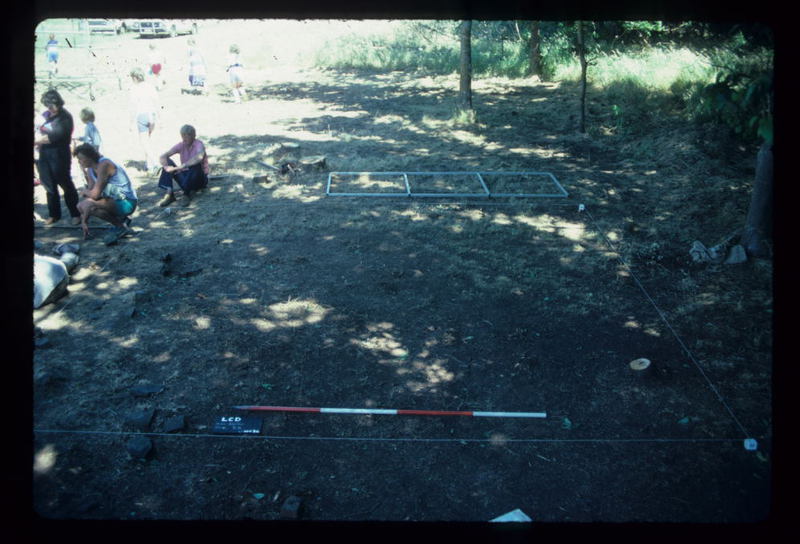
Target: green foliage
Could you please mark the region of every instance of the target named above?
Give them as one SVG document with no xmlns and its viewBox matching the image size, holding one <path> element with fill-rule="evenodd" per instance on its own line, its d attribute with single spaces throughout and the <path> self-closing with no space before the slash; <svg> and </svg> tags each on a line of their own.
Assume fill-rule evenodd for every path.
<svg viewBox="0 0 800 544">
<path fill-rule="evenodd" d="M 527 68 L 527 43 L 520 41 L 507 42 L 502 41 L 484 42 L 472 52 L 473 73 L 481 75 L 513 77 L 523 77 Z"/>
<path fill-rule="evenodd" d="M 575 62 L 574 45 L 570 35 L 563 28 L 547 29 L 547 32 L 543 27 L 542 34 L 542 45 L 541 49 L 542 57 L 542 69 L 544 79 L 550 80 L 557 77 L 560 67 L 571 64 Z"/>
<path fill-rule="evenodd" d="M 647 125 L 653 118 L 653 113 L 664 109 L 664 93 L 646 84 L 636 77 L 629 76 L 614 80 L 602 88 L 602 103 L 610 104 L 608 113 L 612 120 L 614 129 L 619 132 L 630 132 L 634 127 L 641 128 Z M 607 112 L 598 112 L 602 115 Z"/>
<path fill-rule="evenodd" d="M 376 34 L 372 35 L 354 34 L 328 42 L 316 52 L 314 63 L 318 66 L 349 70 L 365 69 L 379 71 L 403 70 L 412 71 L 423 71 L 431 73 L 450 73 L 457 70 L 459 59 L 459 46 L 456 36 L 456 27 L 452 21 L 429 21 L 424 23 L 420 22 L 412 22 L 400 28 L 393 34 Z"/>
<path fill-rule="evenodd" d="M 340 69 L 366 69 L 380 71 L 402 70 L 440 74 L 456 73 L 459 69 L 458 21 L 409 21 L 398 27 L 394 34 L 372 35 L 367 36 L 354 34 L 327 43 L 315 54 L 314 65 Z M 472 27 L 472 58 L 474 75 L 521 77 L 525 74 L 529 61 L 527 51 L 528 45 L 527 36 L 528 30 L 513 22 L 505 21 L 475 21 Z M 553 51 L 561 47 L 561 41 L 552 46 L 544 45 L 544 55 L 548 51 L 555 52 L 549 66 L 554 67 L 560 58 L 568 56 L 569 52 Z"/>
<path fill-rule="evenodd" d="M 700 121 L 716 121 L 728 125 L 742 138 L 748 140 L 762 139 L 768 142 L 772 142 L 772 101 L 773 71 L 772 54 L 770 50 L 763 49 L 743 55 L 732 52 L 716 54 L 714 60 L 717 72 L 714 82 L 697 89 L 692 114 Z"/>
<path fill-rule="evenodd" d="M 470 126 L 474 125 L 478 122 L 476 113 L 474 109 L 457 109 L 454 113 L 450 120 L 451 126 Z"/>
<path fill-rule="evenodd" d="M 606 114 L 611 116 L 616 127 L 622 129 L 649 118 L 654 108 L 671 108 L 701 122 L 712 121 L 728 124 L 744 139 L 771 138 L 772 36 L 770 28 L 755 24 L 738 24 L 651 21 L 586 21 L 584 25 L 585 47 L 590 64 L 588 77 L 591 85 L 606 92 L 610 100 Z M 316 65 L 341 69 L 400 70 L 438 74 L 457 73 L 460 67 L 459 20 L 398 22 L 390 32 L 348 35 L 326 44 L 316 55 Z M 472 76 L 524 77 L 528 72 L 530 57 L 530 26 L 527 21 L 474 21 L 472 27 Z M 544 21 L 539 23 L 542 78 L 549 80 L 578 80 L 580 71 L 576 55 L 576 23 L 571 21 Z"/>
</svg>

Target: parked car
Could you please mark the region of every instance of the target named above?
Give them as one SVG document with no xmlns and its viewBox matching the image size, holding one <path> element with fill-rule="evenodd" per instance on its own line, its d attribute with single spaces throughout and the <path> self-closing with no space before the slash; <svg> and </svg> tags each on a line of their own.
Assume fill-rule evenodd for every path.
<svg viewBox="0 0 800 544">
<path fill-rule="evenodd" d="M 178 19 L 143 19 L 138 21 L 138 32 L 140 36 L 175 36 L 187 34 L 196 34 L 198 30 L 197 24 L 194 20 Z"/>
<path fill-rule="evenodd" d="M 128 31 L 127 26 L 124 21 L 117 19 L 89 19 L 86 21 L 89 32 L 93 34 L 118 34 Z"/>
</svg>

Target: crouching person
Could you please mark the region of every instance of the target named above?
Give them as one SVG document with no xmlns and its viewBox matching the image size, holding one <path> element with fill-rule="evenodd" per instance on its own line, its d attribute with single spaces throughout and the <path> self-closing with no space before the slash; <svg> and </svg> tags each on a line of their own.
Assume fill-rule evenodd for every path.
<svg viewBox="0 0 800 544">
<path fill-rule="evenodd" d="M 190 125 L 185 125 L 180 129 L 181 141 L 166 152 L 159 159 L 162 166 L 162 171 L 159 181 L 158 186 L 166 191 L 164 198 L 159 202 L 159 206 L 167 206 L 176 200 L 175 194 L 174 183 L 178 185 L 183 194 L 179 202 L 180 206 L 187 206 L 190 202 L 192 195 L 198 190 L 206 187 L 208 182 L 209 165 L 207 156 L 203 142 L 197 139 L 195 128 Z M 171 157 L 179 154 L 180 164 L 176 165 Z"/>
<path fill-rule="evenodd" d="M 125 170 L 109 159 L 103 156 L 90 144 L 82 144 L 75 149 L 74 154 L 85 174 L 87 184 L 79 193 L 84 199 L 78 203 L 84 239 L 90 238 L 90 234 L 87 222 L 89 217 L 94 216 L 112 224 L 114 228 L 103 240 L 108 244 L 114 243 L 120 238 L 130 233 L 130 216 L 136 209 L 138 200 L 135 190 Z"/>
</svg>

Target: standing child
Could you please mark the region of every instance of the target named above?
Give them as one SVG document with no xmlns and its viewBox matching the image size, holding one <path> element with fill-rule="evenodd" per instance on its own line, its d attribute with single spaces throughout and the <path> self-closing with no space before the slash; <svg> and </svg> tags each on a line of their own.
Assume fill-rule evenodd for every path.
<svg viewBox="0 0 800 544">
<path fill-rule="evenodd" d="M 130 109 L 134 130 L 138 133 L 140 146 L 144 154 L 145 160 L 145 170 L 155 176 L 160 168 L 151 146 L 151 139 L 156 123 L 158 107 L 158 95 L 154 88 L 145 79 L 144 72 L 139 68 L 134 68 L 130 73 L 132 81 L 130 96 Z"/>
<path fill-rule="evenodd" d="M 227 71 L 229 75 L 229 80 L 231 85 L 234 101 L 238 103 L 242 100 L 246 98 L 246 92 L 244 86 L 243 70 L 244 66 L 240 57 L 240 51 L 237 45 L 233 44 L 229 49 L 228 64 Z"/>
<path fill-rule="evenodd" d="M 87 143 L 91 145 L 99 152 L 102 141 L 100 134 L 95 124 L 95 115 L 92 109 L 85 107 L 80 112 L 80 119 L 85 125 L 84 135 L 80 137 L 76 138 L 76 140 L 82 143 Z"/>
<path fill-rule="evenodd" d="M 45 47 L 47 57 L 47 61 L 49 65 L 49 74 L 51 78 L 58 73 L 58 61 L 59 57 L 58 42 L 55 38 L 55 34 L 49 34 L 49 40 Z"/>
<path fill-rule="evenodd" d="M 165 85 L 165 80 L 163 76 L 163 70 L 165 62 L 163 54 L 159 51 L 154 43 L 149 44 L 150 53 L 149 54 L 149 75 L 153 78 L 155 90 L 161 90 Z"/>
<path fill-rule="evenodd" d="M 201 93 L 206 94 L 205 84 L 206 72 L 205 62 L 201 53 L 193 38 L 188 40 L 189 50 L 189 82 L 192 90 L 196 87 L 200 87 Z"/>
<path fill-rule="evenodd" d="M 95 148 L 99 154 L 102 141 L 98 130 L 95 124 L 95 116 L 93 110 L 85 106 L 80 112 L 79 116 L 82 122 L 85 124 L 84 135 L 73 139 L 73 152 L 76 147 L 82 144 L 88 144 Z M 84 177 L 87 175 L 81 166 L 81 172 Z M 78 160 L 78 165 L 80 168 L 80 163 Z"/>
</svg>

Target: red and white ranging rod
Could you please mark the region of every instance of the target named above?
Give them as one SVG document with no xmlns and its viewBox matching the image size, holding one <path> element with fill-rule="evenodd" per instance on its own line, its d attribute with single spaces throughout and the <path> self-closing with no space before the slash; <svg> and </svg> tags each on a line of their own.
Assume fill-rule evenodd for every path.
<svg viewBox="0 0 800 544">
<path fill-rule="evenodd" d="M 407 415 L 434 416 L 457 416 L 480 417 L 519 418 L 546 418 L 546 412 L 499 412 L 477 411 L 449 411 L 427 410 L 391 409 L 345 408 L 305 407 L 273 406 L 251 406 L 243 405 L 232 407 L 237 410 L 254 411 L 289 412 L 342 414 Z"/>
</svg>

